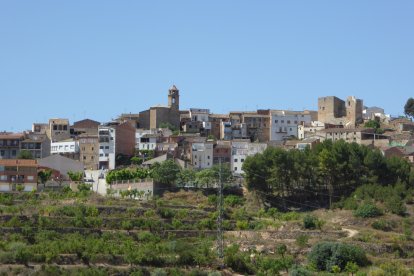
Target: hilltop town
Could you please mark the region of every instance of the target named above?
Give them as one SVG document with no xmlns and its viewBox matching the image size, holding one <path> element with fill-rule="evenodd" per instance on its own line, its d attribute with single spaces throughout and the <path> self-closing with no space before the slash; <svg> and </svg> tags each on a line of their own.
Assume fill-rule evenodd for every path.
<svg viewBox="0 0 414 276">
<path fill-rule="evenodd" d="M 16 184 L 24 184 L 24 190 L 29 191 L 38 188 L 37 170 L 49 169 L 53 171 L 52 180 L 60 182 L 70 180 L 68 172 L 84 172 L 85 179 L 96 184 L 108 171 L 134 164 L 145 166 L 171 159 L 182 167 L 198 170 L 211 168 L 219 163 L 228 164 L 234 177 L 241 177 L 243 173 L 243 164 L 246 157 L 260 153 L 269 147 L 278 147 L 286 149 L 306 149 L 326 140 L 351 142 L 380 149 L 385 156 L 399 156 L 414 163 L 413 131 L 414 123 L 408 118 L 392 118 L 384 112 L 383 107 L 365 107 L 362 100 L 351 96 L 343 100 L 333 96 L 317 98 L 318 107 L 317 111 L 307 110 L 300 111 L 280 110 L 232 111 L 227 114 L 212 114 L 207 108 L 191 108 L 187 110 L 180 110 L 180 91 L 174 84 L 167 92 L 167 105 L 156 105 L 138 113 L 121 114 L 116 120 L 104 123 L 86 119 L 71 123 L 67 118 L 53 118 L 44 123 L 33 122 L 31 130 L 20 133 L 0 132 L 0 165 L 6 165 L 15 162 L 28 165 L 26 172 L 17 175 L 13 173 L 2 175 L 0 181 L 0 191 L 10 191 L 16 189 Z M 104 195 L 107 189 L 97 189 Z M 17 161 L 23 157 L 30 160 Z M 102 187 L 111 183 L 104 183 Z"/>
<path fill-rule="evenodd" d="M 232 111 L 227 114 L 211 114 L 209 109 L 195 108 L 180 111 L 180 92 L 174 84 L 167 92 L 168 104 L 154 106 L 138 113 L 121 114 L 116 120 L 104 123 L 88 119 L 71 123 L 66 118 L 52 118 L 46 123 L 33 122 L 31 130 L 20 133 L 0 132 L 0 232 L 3 238 L 0 244 L 0 275 L 289 275 L 355 275 L 413 275 L 414 221 L 414 123 L 407 117 L 393 118 L 378 107 L 365 107 L 362 99 L 351 96 L 345 99 L 329 96 L 317 98 L 318 109 L 301 111 L 281 110 Z"/>
</svg>

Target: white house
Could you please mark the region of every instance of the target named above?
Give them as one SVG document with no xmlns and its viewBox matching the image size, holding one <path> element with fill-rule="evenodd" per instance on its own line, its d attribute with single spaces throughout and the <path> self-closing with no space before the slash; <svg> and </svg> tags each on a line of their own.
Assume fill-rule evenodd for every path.
<svg viewBox="0 0 414 276">
<path fill-rule="evenodd" d="M 64 141 L 55 142 L 51 142 L 51 155 L 61 155 L 71 159 L 78 160 L 79 160 L 80 150 L 79 143 L 80 142 L 73 139 L 62 140 Z"/>
<path fill-rule="evenodd" d="M 115 169 L 115 163 L 116 153 L 115 149 L 116 143 L 116 128 L 109 126 L 99 126 L 99 169 L 106 169 L 110 170 Z"/>
<path fill-rule="evenodd" d="M 157 134 L 144 134 L 140 139 L 138 147 L 139 150 L 156 150 L 158 137 Z"/>
<path fill-rule="evenodd" d="M 213 143 L 211 142 L 198 142 L 196 143 L 192 143 L 192 153 L 191 151 L 192 163 L 193 167 L 199 169 L 211 168 L 213 164 Z"/>
<path fill-rule="evenodd" d="M 303 112 L 290 111 L 278 110 L 272 110 L 271 113 L 270 141 L 281 141 L 286 139 L 292 136 L 298 137 L 298 125 L 310 124 L 311 120 L 311 115 Z"/>
<path fill-rule="evenodd" d="M 267 147 L 267 143 L 251 143 L 250 141 L 246 140 L 241 140 L 239 141 L 232 141 L 232 148 L 231 165 L 231 169 L 234 175 L 241 175 L 243 172 L 242 167 L 245 160 L 248 156 L 253 156 L 258 153 L 262 153 Z"/>
</svg>

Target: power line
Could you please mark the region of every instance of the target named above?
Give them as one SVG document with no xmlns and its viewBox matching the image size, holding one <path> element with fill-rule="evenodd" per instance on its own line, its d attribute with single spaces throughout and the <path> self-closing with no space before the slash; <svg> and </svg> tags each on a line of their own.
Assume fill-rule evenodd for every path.
<svg viewBox="0 0 414 276">
<path fill-rule="evenodd" d="M 221 161 L 220 159 L 219 168 L 219 177 L 218 198 L 218 204 L 217 208 L 218 208 L 217 229 L 217 253 L 220 260 L 222 261 L 223 257 L 224 243 L 223 226 L 222 228 L 223 220 L 224 207 L 223 192 L 223 185 L 221 177 L 222 177 L 221 172 Z"/>
</svg>

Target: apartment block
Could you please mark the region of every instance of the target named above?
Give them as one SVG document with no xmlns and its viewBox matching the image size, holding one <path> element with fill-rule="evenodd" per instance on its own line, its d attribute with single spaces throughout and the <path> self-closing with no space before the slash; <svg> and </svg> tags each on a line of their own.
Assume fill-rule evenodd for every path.
<svg viewBox="0 0 414 276">
<path fill-rule="evenodd" d="M 16 159 L 20 151 L 21 146 L 21 142 L 25 139 L 25 134 L 23 133 L 14 133 L 0 132 L 0 159 Z"/>
<path fill-rule="evenodd" d="M 36 160 L 9 159 L 2 159 L 0 162 L 0 192 L 16 191 L 16 185 L 24 185 L 24 191 L 31 191 L 37 188 L 37 170 L 38 166 Z"/>
</svg>

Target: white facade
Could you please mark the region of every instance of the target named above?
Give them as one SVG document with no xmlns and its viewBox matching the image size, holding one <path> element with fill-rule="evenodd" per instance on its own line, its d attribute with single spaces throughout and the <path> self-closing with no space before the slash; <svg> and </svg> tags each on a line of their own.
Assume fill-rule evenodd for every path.
<svg viewBox="0 0 414 276">
<path fill-rule="evenodd" d="M 74 154 L 79 153 L 79 143 L 78 141 L 70 140 L 71 141 L 67 140 L 66 141 L 56 142 L 51 142 L 51 154 Z"/>
<path fill-rule="evenodd" d="M 303 139 L 314 136 L 316 133 L 316 132 L 325 128 L 325 124 L 321 122 L 317 121 L 311 121 L 311 123 L 310 124 L 300 125 L 298 127 L 298 138 L 302 140 Z"/>
<path fill-rule="evenodd" d="M 99 129 L 99 169 L 107 169 L 111 170 L 115 169 L 115 161 L 116 155 L 115 157 L 116 137 L 116 129 L 112 127 L 106 126 L 100 126 Z"/>
<path fill-rule="evenodd" d="M 158 130 L 154 129 L 149 130 L 145 129 L 137 129 L 136 132 L 135 137 L 136 141 L 135 148 L 138 149 L 140 148 L 139 143 L 140 145 L 141 138 L 145 135 L 152 134 L 156 134 Z"/>
<path fill-rule="evenodd" d="M 311 120 L 311 114 L 304 114 L 300 112 L 284 111 L 271 111 L 271 126 L 270 141 L 281 141 L 286 139 L 292 136 L 298 137 L 298 125 L 310 124 Z"/>
<path fill-rule="evenodd" d="M 200 169 L 211 168 L 213 164 L 213 143 L 193 143 L 192 146 L 192 164 L 194 168 Z"/>
<path fill-rule="evenodd" d="M 263 143 L 251 143 L 247 141 L 233 141 L 232 144 L 231 168 L 231 169 L 234 175 L 241 175 L 243 172 L 242 167 L 245 160 L 248 156 L 253 156 L 258 153 L 262 153 L 267 147 L 267 144 Z"/>
<path fill-rule="evenodd" d="M 140 140 L 138 147 L 139 150 L 156 150 L 157 144 L 157 136 L 155 135 L 145 135 L 141 137 Z"/>
</svg>

